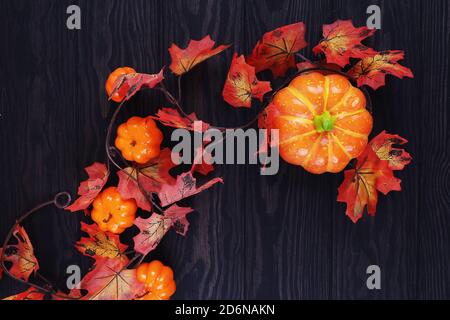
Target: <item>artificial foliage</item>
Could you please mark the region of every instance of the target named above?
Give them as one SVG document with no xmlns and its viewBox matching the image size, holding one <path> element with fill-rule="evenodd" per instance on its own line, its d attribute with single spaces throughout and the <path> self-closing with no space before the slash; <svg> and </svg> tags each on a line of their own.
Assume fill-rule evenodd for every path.
<svg viewBox="0 0 450 320">
<path fill-rule="evenodd" d="M 28 284 L 30 288 L 5 299 L 11 300 L 72 299 L 94 300 L 107 299 L 169 299 L 176 290 L 176 271 L 158 261 L 143 262 L 170 231 L 183 236 L 188 232 L 190 215 L 195 209 L 180 205 L 180 201 L 225 182 L 222 177 L 214 177 L 214 165 L 203 161 L 176 175 L 173 169 L 180 168 L 171 160 L 171 149 L 159 147 L 165 138 L 160 127 L 204 131 L 212 127 L 224 132 L 225 128 L 202 122 L 200 127 L 193 125 L 199 119 L 195 113 L 186 114 L 181 103 L 181 77 L 188 72 L 194 72 L 197 65 L 230 48 L 229 44 L 218 44 L 208 35 L 199 40 L 190 40 L 186 46 L 174 44 L 169 48 L 170 63 L 153 73 L 138 72 L 138 66 L 118 68 L 110 74 L 105 86 L 105 99 L 109 98 L 115 111 L 109 123 L 105 144 L 105 159 L 86 166 L 87 179 L 80 182 L 77 199 L 69 205 L 69 201 L 62 203 L 60 199 L 68 194 L 60 193 L 53 200 L 37 206 L 18 219 L 6 238 L 0 252 L 0 277 L 5 273 L 18 281 Z M 317 59 L 312 62 L 301 53 L 308 45 L 305 39 L 306 25 L 302 22 L 287 25 L 265 33 L 248 55 L 236 52 L 229 64 L 229 71 L 223 82 L 223 99 L 233 108 L 261 108 L 258 117 L 240 128 L 253 126 L 280 131 L 279 147 L 281 156 L 286 162 L 315 174 L 330 172 L 343 175 L 343 181 L 337 190 L 337 200 L 347 204 L 346 214 L 355 224 L 365 212 L 374 216 L 379 195 L 401 190 L 400 181 L 394 172 L 404 169 L 412 157 L 401 147 L 408 141 L 398 135 L 381 132 L 370 140 L 373 119 L 367 104 L 370 97 L 367 88 L 377 89 L 385 84 L 386 75 L 393 75 L 399 78 L 413 77 L 411 70 L 399 64 L 404 57 L 403 50 L 378 51 L 361 43 L 376 32 L 365 27 L 354 27 L 351 21 L 338 21 L 323 26 L 323 38 L 312 50 Z M 84 255 L 93 258 L 92 266 L 75 289 L 59 288 L 48 281 L 37 285 L 36 279 L 45 279 L 40 271 L 32 243 L 22 225 L 25 219 L 47 205 L 54 205 L 70 214 L 85 214 L 90 223 L 81 222 L 82 237 L 73 245 Z M 136 93 L 145 90 L 157 90 L 163 94 L 168 104 L 142 118 L 132 117 L 122 124 L 115 123 L 119 112 Z M 132 226 L 138 230 L 131 243 L 121 243 L 119 234 Z M 178 92 L 173 94 L 167 88 L 164 79 L 170 76 L 177 78 Z M 268 139 L 260 147 L 259 153 L 268 152 L 275 142 Z M 274 78 L 285 78 L 285 86 L 275 87 Z M 272 78 L 264 80 L 260 71 L 271 70 Z M 118 184 L 114 185 L 110 182 L 113 175 L 117 175 Z M 289 74 L 293 69 L 298 69 L 293 78 Z"/>
</svg>

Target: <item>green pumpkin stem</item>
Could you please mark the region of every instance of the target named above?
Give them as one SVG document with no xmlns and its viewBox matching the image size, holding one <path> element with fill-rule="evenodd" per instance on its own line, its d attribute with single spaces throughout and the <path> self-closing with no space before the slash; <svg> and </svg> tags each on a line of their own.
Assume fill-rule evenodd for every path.
<svg viewBox="0 0 450 320">
<path fill-rule="evenodd" d="M 314 122 L 315 128 L 317 132 L 331 131 L 333 128 L 336 118 L 331 115 L 328 111 L 326 111 L 320 115 L 321 116 L 317 115 L 314 117 Z"/>
</svg>

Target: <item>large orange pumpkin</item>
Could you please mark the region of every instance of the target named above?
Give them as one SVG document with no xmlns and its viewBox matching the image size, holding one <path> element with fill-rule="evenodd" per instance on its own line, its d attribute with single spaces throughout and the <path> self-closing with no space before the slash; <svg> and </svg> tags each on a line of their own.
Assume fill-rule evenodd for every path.
<svg viewBox="0 0 450 320">
<path fill-rule="evenodd" d="M 366 101 L 364 94 L 350 83 L 348 79 L 343 76 L 336 74 L 324 75 L 317 72 L 311 72 L 297 77 L 286 87 L 282 89 L 275 95 L 271 109 L 272 128 L 279 129 L 279 144 L 280 156 L 289 163 L 302 166 L 311 173 L 338 172 L 344 169 L 351 159 L 358 157 L 367 145 L 368 136 L 372 128 L 372 115 L 365 109 Z"/>
</svg>

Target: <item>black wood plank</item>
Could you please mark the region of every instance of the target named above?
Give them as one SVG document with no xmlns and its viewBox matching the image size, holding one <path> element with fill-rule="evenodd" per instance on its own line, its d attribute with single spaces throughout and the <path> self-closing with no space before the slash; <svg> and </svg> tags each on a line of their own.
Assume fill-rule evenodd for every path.
<svg viewBox="0 0 450 320">
<path fill-rule="evenodd" d="M 382 28 L 367 43 L 377 49 L 403 49 L 407 54 L 402 63 L 412 68 L 416 78 L 401 81 L 388 75 L 386 87 L 371 92 L 374 108 L 375 134 L 385 129 L 411 140 L 406 147 L 414 157 L 412 164 L 400 174 L 403 191 L 380 197 L 376 217 L 365 217 L 355 225 L 345 215 L 345 205 L 335 201 L 343 175 L 312 175 L 297 167 L 282 162 L 277 176 L 262 177 L 256 165 L 218 165 L 216 174 L 224 177 L 225 184 L 217 186 L 188 201 L 197 211 L 190 216 L 191 226 L 186 238 L 170 232 L 150 258 L 161 259 L 174 268 L 178 289 L 175 299 L 244 299 L 248 298 L 305 299 L 450 298 L 450 255 L 449 132 L 448 128 L 450 31 L 448 1 L 351 1 L 347 0 L 299 1 L 210 1 L 202 0 L 168 1 L 87 1 L 43 1 L 2 1 L 0 8 L 0 188 L 0 235 L 2 239 L 17 217 L 37 203 L 47 200 L 62 189 L 75 194 L 78 183 L 85 178 L 83 167 L 102 159 L 106 125 L 115 105 L 107 101 L 103 86 L 106 77 L 116 66 L 127 65 L 151 73 L 170 63 L 167 48 L 174 42 L 184 47 L 191 38 L 198 39 L 209 33 L 218 43 L 234 43 L 232 48 L 198 67 L 182 79 L 184 105 L 186 110 L 215 125 L 232 126 L 247 123 L 259 110 L 235 110 L 222 101 L 221 92 L 233 51 L 248 54 L 263 33 L 279 26 L 299 21 L 306 22 L 308 47 L 301 52 L 312 59 L 311 48 L 321 38 L 321 25 L 339 19 L 352 19 L 356 25 L 365 25 L 367 5 L 378 4 L 382 11 Z M 91 262 L 72 247 L 79 237 L 79 215 L 48 209 L 28 222 L 26 227 L 35 246 L 42 273 L 63 286 L 67 264 L 79 264 L 85 271 Z M 148 114 L 166 103 L 160 94 L 149 92 L 133 98 L 119 119 Z M 75 3 L 82 7 L 82 30 L 70 31 L 65 27 L 67 6 Z M 383 289 L 371 291 L 366 288 L 366 267 L 372 264 L 380 265 Z M 24 287 L 4 277 L 0 282 L 0 297 L 18 292 Z"/>
</svg>

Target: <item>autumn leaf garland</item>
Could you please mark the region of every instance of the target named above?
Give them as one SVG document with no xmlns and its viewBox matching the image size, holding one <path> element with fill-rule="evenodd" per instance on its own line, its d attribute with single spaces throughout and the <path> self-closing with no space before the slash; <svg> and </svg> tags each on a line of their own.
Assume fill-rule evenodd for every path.
<svg viewBox="0 0 450 320">
<path fill-rule="evenodd" d="M 138 299 L 146 294 L 143 284 L 136 280 L 136 270 L 129 265 L 138 257 L 142 259 L 153 251 L 170 229 L 181 235 L 185 235 L 189 227 L 187 216 L 193 212 L 194 208 L 178 206 L 179 201 L 195 195 L 224 181 L 221 177 L 208 178 L 215 166 L 203 162 L 194 164 L 190 170 L 175 176 L 170 172 L 176 165 L 172 162 L 170 148 L 164 148 L 158 157 L 143 165 L 131 163 L 117 172 L 119 180 L 117 189 L 123 199 L 133 199 L 141 210 L 151 212 L 148 218 L 138 217 L 133 224 L 139 232 L 133 238 L 134 245 L 121 243 L 119 236 L 108 232 L 101 231 L 96 224 L 81 223 L 82 238 L 74 245 L 83 254 L 94 259 L 93 266 L 81 281 L 81 290 L 73 289 L 67 297 L 78 299 Z M 266 32 L 247 56 L 234 52 L 222 92 L 223 99 L 233 107 L 251 108 L 254 100 L 261 102 L 272 89 L 271 81 L 258 79 L 260 71 L 270 70 L 274 77 L 283 77 L 292 69 L 304 70 L 325 68 L 327 72 L 345 73 L 360 86 L 370 86 L 373 90 L 385 85 L 385 75 L 390 74 L 399 78 L 414 77 L 410 69 L 399 64 L 404 58 L 404 51 L 390 50 L 379 52 L 361 43 L 376 32 L 365 27 L 354 27 L 350 20 L 338 21 L 323 26 L 323 38 L 313 49 L 313 53 L 321 58 L 317 61 L 298 61 L 300 51 L 308 45 L 305 39 L 306 28 L 303 22 L 294 23 Z M 356 159 L 355 166 L 344 172 L 344 180 L 338 189 L 338 201 L 347 204 L 346 214 L 354 222 L 360 220 L 366 209 L 370 216 L 375 214 L 379 191 L 384 195 L 392 191 L 400 191 L 400 179 L 394 176 L 395 171 L 404 169 L 411 161 L 410 154 L 398 146 L 407 142 L 404 138 L 383 132 L 370 141 L 363 153 Z M 193 131 L 205 131 L 213 126 L 205 122 L 196 127 L 193 123 L 199 120 L 195 113 L 185 114 L 179 103 L 163 85 L 165 69 L 163 67 L 159 72 L 151 74 L 132 72 L 121 75 L 113 84 L 111 95 L 115 94 L 127 101 L 143 89 L 158 89 L 165 94 L 171 107 L 164 106 L 149 116 L 165 127 L 181 128 Z M 185 48 L 173 43 L 169 49 L 171 62 L 168 68 L 176 77 L 180 77 L 201 63 L 228 49 L 231 45 L 217 44 L 209 35 L 199 40 L 190 40 Z M 9 272 L 18 278 L 27 281 L 39 268 L 31 242 L 23 227 L 18 226 L 13 235 L 18 244 L 7 246 L 0 251 L 11 264 Z M 111 175 L 110 166 L 97 162 L 85 168 L 89 178 L 79 184 L 77 200 L 65 209 L 72 212 L 82 211 L 88 214 L 92 203 L 106 185 Z M 45 295 L 32 287 L 23 292 L 6 298 L 10 300 L 43 299 Z M 272 126 L 271 103 L 258 116 L 258 126 L 270 130 Z M 204 175 L 205 182 L 197 184 L 196 174 Z M 51 295 L 55 299 L 64 299 L 64 294 L 58 293 Z M 263 144 L 258 152 L 267 152 L 267 145 Z M 347 69 L 351 59 L 360 59 Z M 137 253 L 133 259 L 129 258 L 130 253 Z"/>
</svg>

